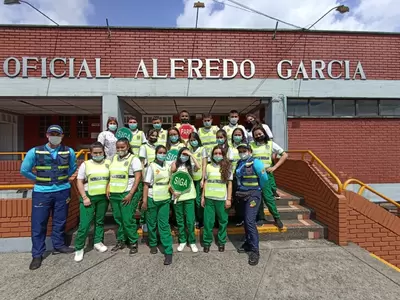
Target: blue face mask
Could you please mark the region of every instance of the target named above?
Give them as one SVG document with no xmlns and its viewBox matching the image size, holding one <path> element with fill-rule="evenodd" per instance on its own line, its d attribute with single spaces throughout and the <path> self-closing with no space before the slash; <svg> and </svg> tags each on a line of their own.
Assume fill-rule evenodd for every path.
<svg viewBox="0 0 400 300">
<path fill-rule="evenodd" d="M 166 158 L 166 154 L 157 154 L 157 158 L 158 160 L 163 162 L 163 160 L 164 162 Z"/>
<path fill-rule="evenodd" d="M 131 123 L 130 122 L 129 127 L 131 130 L 136 130 L 138 126 L 138 124 L 136 123 Z"/>
<path fill-rule="evenodd" d="M 92 160 L 96 162 L 100 162 L 104 160 L 104 155 L 100 155 L 102 156 L 92 156 Z"/>
<path fill-rule="evenodd" d="M 193 147 L 198 147 L 198 143 L 199 144 L 197 140 L 192 140 L 191 142 L 190 140 L 190 145 Z"/>
<path fill-rule="evenodd" d="M 212 126 L 212 122 L 203 122 L 204 127 L 208 128 Z"/>
<path fill-rule="evenodd" d="M 112 124 L 108 126 L 109 130 L 114 131 L 116 131 L 117 127 L 117 125 L 113 124 Z"/>
<path fill-rule="evenodd" d="M 242 136 L 233 136 L 233 139 L 235 143 L 240 143 L 242 140 Z"/>
<path fill-rule="evenodd" d="M 153 124 L 153 128 L 157 130 L 160 130 L 162 126 L 161 124 Z"/>
<path fill-rule="evenodd" d="M 225 139 L 216 139 L 217 144 L 219 145 L 223 145 L 225 143 Z"/>
<path fill-rule="evenodd" d="M 184 163 L 188 161 L 189 160 L 189 156 L 185 155 L 181 155 L 180 158 L 180 160 Z"/>
<path fill-rule="evenodd" d="M 170 137 L 170 141 L 174 143 L 178 141 L 179 137 L 177 136 L 170 136 L 169 139 Z"/>
<path fill-rule="evenodd" d="M 219 162 L 223 160 L 223 156 L 219 155 L 214 155 L 213 158 L 215 162 Z"/>
</svg>

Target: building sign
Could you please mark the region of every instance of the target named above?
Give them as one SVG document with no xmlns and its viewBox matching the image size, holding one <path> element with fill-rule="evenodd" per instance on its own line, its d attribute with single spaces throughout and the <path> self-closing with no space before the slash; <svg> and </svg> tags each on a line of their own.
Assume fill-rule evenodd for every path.
<svg viewBox="0 0 400 300">
<path fill-rule="evenodd" d="M 159 71 L 159 63 L 158 59 L 154 58 L 146 60 L 142 59 L 138 61 L 137 65 L 129 68 L 133 70 L 132 74 L 132 78 L 172 79 L 177 78 L 177 73 L 184 74 L 184 78 L 193 79 L 232 79 L 238 76 L 244 79 L 250 79 L 254 77 L 256 73 L 256 65 L 252 60 L 248 59 L 238 61 L 231 59 L 220 59 L 216 58 L 208 59 L 200 59 L 170 58 L 168 72 L 164 71 Z M 3 63 L 3 71 L 6 76 L 12 78 L 20 76 L 24 78 L 28 78 L 32 76 L 32 72 L 40 72 L 42 78 L 52 77 L 59 78 L 94 78 L 98 79 L 111 78 L 112 74 L 103 72 L 102 64 L 101 58 L 87 59 L 81 59 L 62 57 L 57 57 L 50 59 L 46 57 L 7 57 Z M 301 61 L 297 62 L 290 60 L 281 60 L 277 65 L 276 69 L 278 76 L 282 79 L 360 79 L 365 80 L 366 76 L 360 61 L 355 63 L 348 60 L 335 60 L 327 61 L 321 60 Z"/>
</svg>

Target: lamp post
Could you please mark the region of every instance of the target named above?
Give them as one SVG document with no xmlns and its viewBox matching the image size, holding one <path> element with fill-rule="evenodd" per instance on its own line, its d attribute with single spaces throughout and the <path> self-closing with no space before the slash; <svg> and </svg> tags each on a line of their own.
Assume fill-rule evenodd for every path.
<svg viewBox="0 0 400 300">
<path fill-rule="evenodd" d="M 194 8 L 198 9 L 197 10 L 196 15 L 196 21 L 195 28 L 199 27 L 198 26 L 198 21 L 199 9 L 201 8 L 205 8 L 205 6 L 204 2 L 199 1 L 194 3 Z"/>
<path fill-rule="evenodd" d="M 339 5 L 332 8 L 321 17 L 308 28 L 307 29 L 307 30 L 313 27 L 314 26 L 327 15 L 332 11 L 335 10 L 339 12 L 340 14 L 344 14 L 349 12 L 350 10 L 351 9 L 347 6 L 343 5 Z"/>
<path fill-rule="evenodd" d="M 60 26 L 60 25 L 48 16 L 34 6 L 28 2 L 24 0 L 4 0 L 4 5 L 11 5 L 22 4 L 22 3 L 26 4 L 38 12 L 49 20 L 53 23 L 58 26 Z"/>
</svg>

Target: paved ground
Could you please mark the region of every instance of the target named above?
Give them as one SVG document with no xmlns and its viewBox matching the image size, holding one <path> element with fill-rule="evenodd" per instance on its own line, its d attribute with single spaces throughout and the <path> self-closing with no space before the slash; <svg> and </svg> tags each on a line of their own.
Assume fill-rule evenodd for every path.
<svg viewBox="0 0 400 300">
<path fill-rule="evenodd" d="M 164 267 L 162 254 L 150 255 L 146 246 L 141 246 L 139 253 L 131 258 L 126 250 L 114 255 L 109 252 L 101 254 L 93 251 L 87 253 L 83 262 L 75 263 L 72 255 L 50 255 L 39 270 L 29 271 L 30 254 L 26 253 L 0 254 L 0 299 L 108 299 L 159 299 L 168 300 L 191 299 L 240 300 L 255 299 L 294 299 L 298 300 L 307 299 L 363 299 L 384 300 L 399 299 L 400 289 L 400 273 L 375 260 L 367 253 L 356 246 L 340 247 L 323 240 L 311 240 L 307 241 L 287 241 L 263 242 L 262 247 L 260 264 L 254 268 L 247 264 L 247 254 L 237 254 L 233 245 L 229 244 L 225 253 L 220 253 L 215 249 L 208 254 L 202 253 L 193 254 L 188 251 L 174 255 L 174 265 Z"/>
</svg>

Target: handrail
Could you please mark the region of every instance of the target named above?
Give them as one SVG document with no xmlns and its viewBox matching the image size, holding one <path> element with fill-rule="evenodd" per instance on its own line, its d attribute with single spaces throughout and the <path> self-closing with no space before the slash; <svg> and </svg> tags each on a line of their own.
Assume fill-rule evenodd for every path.
<svg viewBox="0 0 400 300">
<path fill-rule="evenodd" d="M 0 190 L 13 190 L 28 189 L 32 189 L 34 185 L 32 184 L 15 184 L 11 185 L 0 185 Z"/>
<path fill-rule="evenodd" d="M 359 180 L 353 178 L 349 178 L 343 185 L 343 189 L 346 189 L 349 184 L 351 183 L 355 183 L 359 185 L 360 185 L 360 187 L 357 193 L 358 195 L 362 195 L 362 194 L 364 191 L 366 189 L 385 200 L 390 203 L 394 205 L 398 208 L 400 209 L 400 204 L 393 200 L 382 194 L 363 182 Z"/>
<path fill-rule="evenodd" d="M 24 160 L 26 153 L 27 152 L 0 152 L 0 155 L 19 155 L 21 156 L 21 160 Z"/>
<path fill-rule="evenodd" d="M 88 149 L 82 149 L 75 153 L 75 154 L 78 159 L 81 155 L 84 155 L 84 160 L 88 160 L 88 156 L 90 152 L 90 150 Z M 0 156 L 3 155 L 19 155 L 21 156 L 21 160 L 24 160 L 25 156 L 27 152 L 0 152 Z"/>
<path fill-rule="evenodd" d="M 305 158 L 307 154 L 311 156 L 311 161 L 310 159 L 311 165 L 315 161 L 335 180 L 337 185 L 337 190 L 335 191 L 337 194 L 341 194 L 343 190 L 343 185 L 341 181 L 322 161 L 310 150 L 288 150 L 287 153 L 301 153 L 302 155 L 302 160 L 305 160 Z"/>
</svg>

